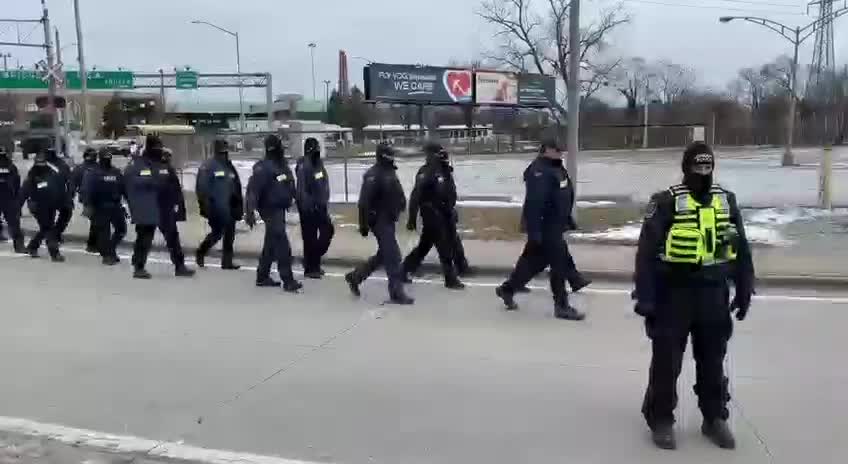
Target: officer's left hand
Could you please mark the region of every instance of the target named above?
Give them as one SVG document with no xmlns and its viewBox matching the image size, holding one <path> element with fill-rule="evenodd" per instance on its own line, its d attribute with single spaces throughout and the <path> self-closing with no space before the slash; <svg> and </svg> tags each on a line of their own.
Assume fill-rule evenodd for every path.
<svg viewBox="0 0 848 464">
<path fill-rule="evenodd" d="M 93 215 L 94 214 L 93 209 L 91 206 L 84 206 L 82 214 L 83 214 L 83 216 L 90 219 Z"/>
<path fill-rule="evenodd" d="M 751 296 L 748 294 L 743 295 L 737 294 L 734 298 L 731 304 L 730 309 L 731 312 L 736 312 L 736 319 L 739 321 L 743 321 L 746 319 L 750 306 L 750 302 Z"/>
</svg>

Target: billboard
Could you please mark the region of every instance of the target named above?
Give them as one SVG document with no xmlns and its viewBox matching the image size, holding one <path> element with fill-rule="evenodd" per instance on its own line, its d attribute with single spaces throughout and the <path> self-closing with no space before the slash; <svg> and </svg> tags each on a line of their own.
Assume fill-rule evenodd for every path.
<svg viewBox="0 0 848 464">
<path fill-rule="evenodd" d="M 479 71 L 475 73 L 475 100 L 477 104 L 486 105 L 514 105 L 518 104 L 518 79 L 516 75 L 512 73 L 502 72 L 489 72 Z"/>
<path fill-rule="evenodd" d="M 555 101 L 556 95 L 556 86 L 555 79 L 550 76 L 530 74 L 523 74 L 519 76 L 518 89 L 518 104 L 522 106 L 541 106 L 546 107 L 551 106 L 551 102 Z"/>
<path fill-rule="evenodd" d="M 366 91 L 366 99 L 373 101 L 392 101 L 397 102 L 447 104 L 472 103 L 472 72 L 468 70 L 461 70 L 437 67 L 408 65 L 395 65 L 374 63 L 364 68 L 364 76 Z"/>
</svg>

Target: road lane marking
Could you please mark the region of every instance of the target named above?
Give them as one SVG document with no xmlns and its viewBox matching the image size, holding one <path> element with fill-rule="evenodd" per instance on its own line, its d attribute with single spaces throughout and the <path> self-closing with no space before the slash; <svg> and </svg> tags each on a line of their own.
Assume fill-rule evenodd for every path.
<svg viewBox="0 0 848 464">
<path fill-rule="evenodd" d="M 119 435 L 53 424 L 41 423 L 26 419 L 0 416 L 0 430 L 26 436 L 45 437 L 68 445 L 86 447 L 120 453 L 136 453 L 154 458 L 159 458 L 199 462 L 211 464 L 321 464 L 317 462 L 287 459 L 279 457 L 197 447 L 185 444 L 181 441 L 176 442 L 155 440 L 131 436 Z"/>
<path fill-rule="evenodd" d="M 848 304 L 848 297 L 797 295 L 763 294 L 752 297 L 756 301 L 799 302 L 825 302 L 837 304 Z M 581 290 L 579 294 L 614 295 L 631 295 L 631 289 L 625 288 L 586 288 Z M 488 288 L 494 288 L 500 285 L 500 282 L 471 280 L 463 282 L 469 287 Z M 425 279 L 415 278 L 413 283 L 432 285 L 442 285 L 441 279 Z M 80 248 L 63 248 L 63 252 L 88 255 L 95 257 L 98 256 L 87 252 Z M 148 262 L 159 264 L 171 264 L 171 260 L 152 256 L 148 258 Z M 0 257 L 9 257 L 25 258 L 29 256 L 7 252 L 0 252 Z M 327 272 L 325 276 L 335 278 L 344 278 L 345 274 L 336 272 Z M 538 291 L 548 291 L 547 287 L 536 285 L 527 285 L 530 289 Z M 240 270 L 254 272 L 258 269 L 254 266 L 242 265 Z M 368 280 L 388 281 L 386 276 L 370 276 Z M 220 264 L 206 262 L 205 268 L 221 268 Z M 118 254 L 122 261 L 131 259 L 130 255 L 124 254 Z M 292 269 L 294 274 L 303 275 L 303 270 Z M 193 260 L 187 260 L 187 263 L 192 264 Z"/>
</svg>

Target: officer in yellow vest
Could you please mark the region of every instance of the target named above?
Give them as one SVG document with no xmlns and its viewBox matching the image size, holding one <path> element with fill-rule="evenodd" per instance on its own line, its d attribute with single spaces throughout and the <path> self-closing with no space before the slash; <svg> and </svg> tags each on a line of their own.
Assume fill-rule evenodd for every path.
<svg viewBox="0 0 848 464">
<path fill-rule="evenodd" d="M 735 311 L 739 322 L 746 318 L 753 292 L 754 272 L 750 249 L 734 194 L 713 183 L 714 156 L 710 147 L 701 141 L 686 147 L 682 163 L 684 182 L 652 196 L 641 231 L 635 265 L 635 312 L 645 318 L 647 333 L 652 342 L 652 361 L 642 411 L 651 430 L 654 443 L 662 449 L 676 449 L 673 425 L 677 399 L 677 383 L 688 338 L 691 333 L 696 370 L 696 383 L 694 388 L 703 417 L 702 433 L 720 448 L 735 449 L 735 439 L 727 424 L 729 392 L 723 364 L 732 330 L 731 312 Z M 729 280 L 735 284 L 735 297 L 730 301 Z"/>
</svg>

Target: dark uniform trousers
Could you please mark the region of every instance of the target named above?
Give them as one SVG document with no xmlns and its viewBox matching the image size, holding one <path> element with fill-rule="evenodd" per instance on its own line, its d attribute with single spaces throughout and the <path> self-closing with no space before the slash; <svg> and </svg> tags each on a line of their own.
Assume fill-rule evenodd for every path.
<svg viewBox="0 0 848 464">
<path fill-rule="evenodd" d="M 53 256 L 59 253 L 59 231 L 57 227 L 57 209 L 48 207 L 40 207 L 34 215 L 38 225 L 38 231 L 32 238 L 27 247 L 30 250 L 37 250 L 41 245 L 43 241 L 46 241 L 48 252 Z"/>
<path fill-rule="evenodd" d="M 136 238 L 132 260 L 133 266 L 137 269 L 143 269 L 146 265 L 147 259 L 150 252 L 157 227 L 156 225 L 136 225 Z M 164 237 L 170 256 L 171 262 L 178 267 L 184 266 L 185 260 L 180 241 L 179 232 L 175 219 L 163 218 L 159 223 L 158 228 Z"/>
<path fill-rule="evenodd" d="M 310 212 L 300 212 L 300 224 L 303 242 L 303 263 L 305 272 L 318 272 L 321 268 L 321 258 L 327 253 L 334 235 L 334 228 L 331 220 L 326 211 L 319 210 Z"/>
<path fill-rule="evenodd" d="M 689 334 L 692 338 L 693 354 L 696 364 L 696 383 L 694 389 L 698 397 L 698 405 L 706 421 L 729 418 L 727 403 L 730 399 L 728 388 L 728 380 L 724 372 L 723 364 L 733 327 L 729 306 L 729 289 L 725 282 L 692 280 L 688 282 L 675 282 L 658 297 L 656 313 L 653 317 L 646 319 L 646 332 L 652 343 L 652 357 L 649 375 L 649 381 L 641 411 L 650 426 L 674 424 L 674 411 L 678 403 L 677 385 Z"/>
<path fill-rule="evenodd" d="M 568 258 L 565 241 L 561 233 L 551 231 L 543 233 L 541 244 L 528 241 L 509 278 L 504 285 L 505 290 L 513 293 L 519 288 L 523 287 L 534 277 L 550 265 L 550 272 L 549 279 L 555 305 L 564 307 L 568 302 L 568 297 L 565 285 Z"/>
<path fill-rule="evenodd" d="M 390 296 L 396 296 L 402 292 L 403 284 L 402 277 L 401 252 L 395 234 L 396 223 L 392 220 L 379 218 L 371 229 L 376 239 L 378 247 L 377 253 L 353 270 L 352 277 L 357 284 L 364 281 L 381 266 L 385 269 L 388 279 L 388 288 Z"/>
<path fill-rule="evenodd" d="M 197 253 L 201 255 L 206 255 L 210 249 L 223 239 L 222 250 L 222 255 L 225 261 L 232 260 L 234 251 L 235 229 L 236 224 L 234 220 L 224 221 L 212 218 L 209 218 L 209 225 L 211 230 L 200 244 L 198 248 Z"/>
<path fill-rule="evenodd" d="M 458 235 L 451 223 L 450 219 L 441 212 L 427 207 L 422 207 L 421 212 L 423 223 L 422 230 L 418 244 L 407 256 L 403 262 L 403 272 L 408 274 L 416 271 L 435 244 L 444 275 L 446 280 L 455 280 L 458 272 L 462 271 L 461 264 L 458 260 L 459 256 L 464 260 L 464 250 L 460 253 L 457 245 L 461 246 L 461 241 L 458 241 Z"/>
<path fill-rule="evenodd" d="M 265 232 L 262 251 L 257 269 L 257 282 L 269 278 L 272 264 L 276 263 L 279 276 L 284 282 L 290 282 L 294 280 L 292 269 L 292 252 L 286 229 L 285 214 L 284 209 L 274 211 L 260 211 L 260 216 L 263 220 L 265 225 Z"/>
<path fill-rule="evenodd" d="M 126 235 L 127 231 L 127 227 L 124 210 L 120 207 L 114 207 L 95 210 L 91 223 L 95 230 L 96 246 L 99 252 L 102 257 L 117 257 L 116 249 Z"/>
<path fill-rule="evenodd" d="M 7 200 L 0 200 L 0 213 L 5 220 L 8 226 L 10 237 L 14 240 L 19 240 L 22 244 L 23 236 L 20 225 L 20 210 L 19 203 L 14 199 L 9 199 Z M 2 232 L 2 224 L 0 224 L 0 232 Z"/>
<path fill-rule="evenodd" d="M 58 217 L 55 222 L 55 227 L 60 238 L 65 232 L 69 225 L 73 215 L 73 202 L 68 200 L 67 204 L 61 205 L 58 210 Z M 89 235 L 89 241 L 93 238 L 91 233 L 93 228 L 90 224 Z M 90 244 L 94 246 L 94 243 Z"/>
<path fill-rule="evenodd" d="M 574 260 L 566 241 L 563 239 L 565 266 L 564 271 L 566 280 L 574 287 L 579 283 L 580 274 L 577 270 Z M 540 265 L 534 270 L 534 275 L 544 271 L 548 263 L 541 260 L 536 260 L 537 265 Z M 522 253 L 522 256 L 528 252 L 526 246 Z"/>
</svg>

